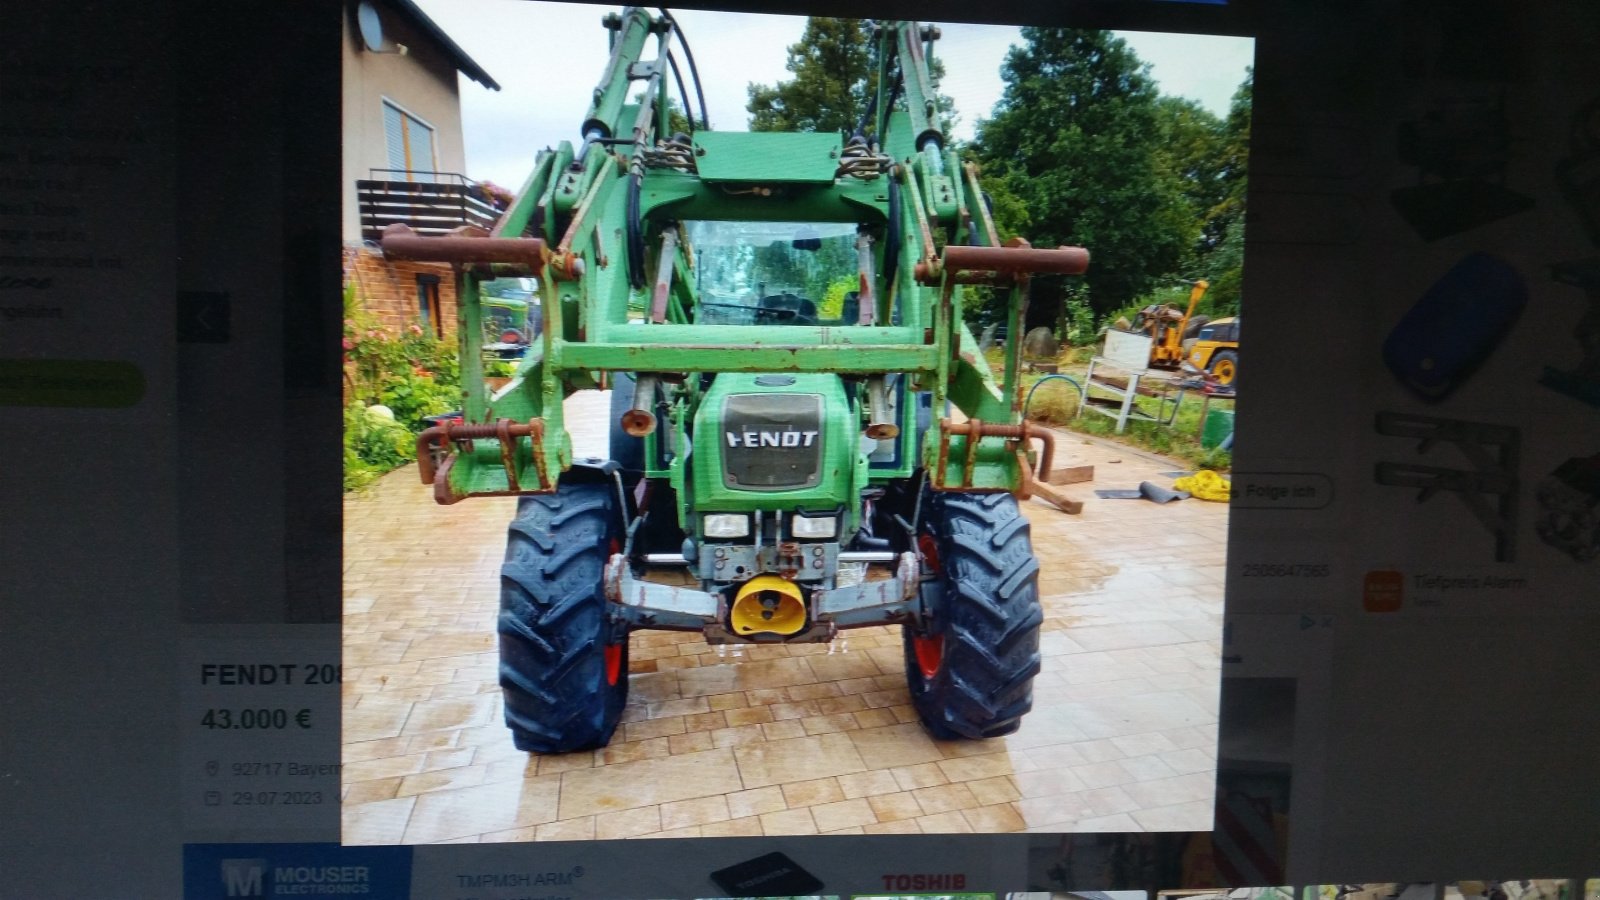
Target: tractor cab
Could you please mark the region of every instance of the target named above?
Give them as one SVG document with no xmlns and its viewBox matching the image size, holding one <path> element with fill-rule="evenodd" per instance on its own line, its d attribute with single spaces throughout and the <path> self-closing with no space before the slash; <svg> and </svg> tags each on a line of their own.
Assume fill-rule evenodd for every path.
<svg viewBox="0 0 1600 900">
<path fill-rule="evenodd" d="M 695 260 L 694 287 L 701 300 L 699 320 L 708 323 L 766 325 L 808 325 L 843 324 L 847 297 L 852 296 L 858 279 L 856 242 L 858 226 L 853 223 L 697 221 L 684 223 L 685 238 Z"/>
<path fill-rule="evenodd" d="M 539 332 L 539 311 L 536 280 L 531 278 L 510 278 L 487 281 L 480 287 L 480 318 L 483 356 L 486 361 L 519 359 L 525 354 L 531 342 Z"/>
</svg>

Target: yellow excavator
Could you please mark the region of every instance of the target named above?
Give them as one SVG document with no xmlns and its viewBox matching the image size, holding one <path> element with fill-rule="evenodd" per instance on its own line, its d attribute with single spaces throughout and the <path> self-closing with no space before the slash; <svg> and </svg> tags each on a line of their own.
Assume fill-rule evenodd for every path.
<svg viewBox="0 0 1600 900">
<path fill-rule="evenodd" d="M 1192 282 L 1187 309 L 1183 310 L 1172 304 L 1155 304 L 1142 308 L 1133 322 L 1133 331 L 1150 335 L 1152 340 L 1148 367 L 1164 369 L 1179 369 L 1185 357 L 1183 343 L 1189 332 L 1195 310 L 1209 287 L 1209 283 L 1203 280 Z"/>
</svg>

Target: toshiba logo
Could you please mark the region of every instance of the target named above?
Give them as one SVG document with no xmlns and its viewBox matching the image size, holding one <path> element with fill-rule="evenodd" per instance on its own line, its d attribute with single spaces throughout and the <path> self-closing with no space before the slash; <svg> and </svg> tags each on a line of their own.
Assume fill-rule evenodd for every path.
<svg viewBox="0 0 1600 900">
<path fill-rule="evenodd" d="M 787 431 L 743 430 L 725 432 L 727 441 L 729 447 L 757 448 L 762 447 L 809 447 L 814 446 L 818 431 Z"/>
</svg>

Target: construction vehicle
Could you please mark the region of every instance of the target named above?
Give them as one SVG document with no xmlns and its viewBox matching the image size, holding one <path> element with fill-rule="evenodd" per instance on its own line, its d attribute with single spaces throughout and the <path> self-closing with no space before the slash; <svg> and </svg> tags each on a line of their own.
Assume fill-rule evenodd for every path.
<svg viewBox="0 0 1600 900">
<path fill-rule="evenodd" d="M 1231 388 L 1236 386 L 1239 362 L 1239 333 L 1240 321 L 1238 317 L 1225 317 L 1206 322 L 1184 346 L 1187 363 L 1196 369 L 1210 374 L 1220 386 Z"/>
<path fill-rule="evenodd" d="M 605 745 L 627 701 L 629 632 L 645 628 L 699 632 L 710 644 L 831 641 L 843 628 L 900 625 L 911 698 L 927 730 L 939 738 L 984 738 L 1013 732 L 1031 706 L 1042 614 L 1028 526 L 1017 505 L 1052 461 L 1052 434 L 1023 420 L 1018 343 L 1009 344 L 998 384 L 964 321 L 963 289 L 977 283 L 1004 293 L 1010 333 L 1020 333 L 1031 274 L 1082 274 L 1088 251 L 1000 241 L 971 165 L 964 165 L 940 133 L 928 61 L 938 28 L 905 21 L 875 25 L 877 90 L 855 134 L 712 132 L 701 101 L 696 115 L 673 48 L 679 48 L 701 96 L 690 49 L 671 15 L 632 8 L 604 16 L 611 53 L 576 145 L 541 152 L 531 176 L 494 228 L 426 238 L 394 224 L 381 242 L 390 257 L 453 263 L 459 284 L 465 416 L 419 435 L 419 470 L 441 504 L 484 495 L 520 497 L 508 534 L 498 632 L 505 717 L 518 749 L 552 754 Z M 507 276 L 539 278 L 544 327 L 508 384 L 489 395 L 481 388 L 481 282 Z M 575 459 L 563 418 L 563 399 L 576 390 L 611 388 L 610 459 Z M 694 131 L 668 134 L 669 77 L 676 83 Z M 830 309 L 825 290 L 844 283 L 850 290 Z"/>
<path fill-rule="evenodd" d="M 540 310 L 532 279 L 498 279 L 480 286 L 480 326 L 482 333 L 482 352 L 486 361 L 519 359 L 525 354 L 538 330 Z"/>
<path fill-rule="evenodd" d="M 1192 336 L 1196 321 L 1204 325 L 1204 317 L 1195 318 L 1195 311 L 1209 286 L 1208 282 L 1199 280 L 1192 283 L 1187 308 L 1182 310 L 1171 304 L 1152 304 L 1141 309 L 1132 324 L 1133 331 L 1150 335 L 1152 342 L 1148 364 L 1150 368 L 1175 369 L 1180 367 L 1185 357 L 1183 340 Z"/>
</svg>

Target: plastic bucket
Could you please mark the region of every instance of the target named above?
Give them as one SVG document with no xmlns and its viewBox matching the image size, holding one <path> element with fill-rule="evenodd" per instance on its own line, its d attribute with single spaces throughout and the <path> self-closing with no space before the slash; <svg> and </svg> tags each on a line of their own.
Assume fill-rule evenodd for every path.
<svg viewBox="0 0 1600 900">
<path fill-rule="evenodd" d="M 1201 436 L 1201 444 L 1203 448 L 1210 449 L 1217 446 L 1233 433 L 1235 412 L 1231 410 L 1213 409 L 1208 409 Z"/>
</svg>

